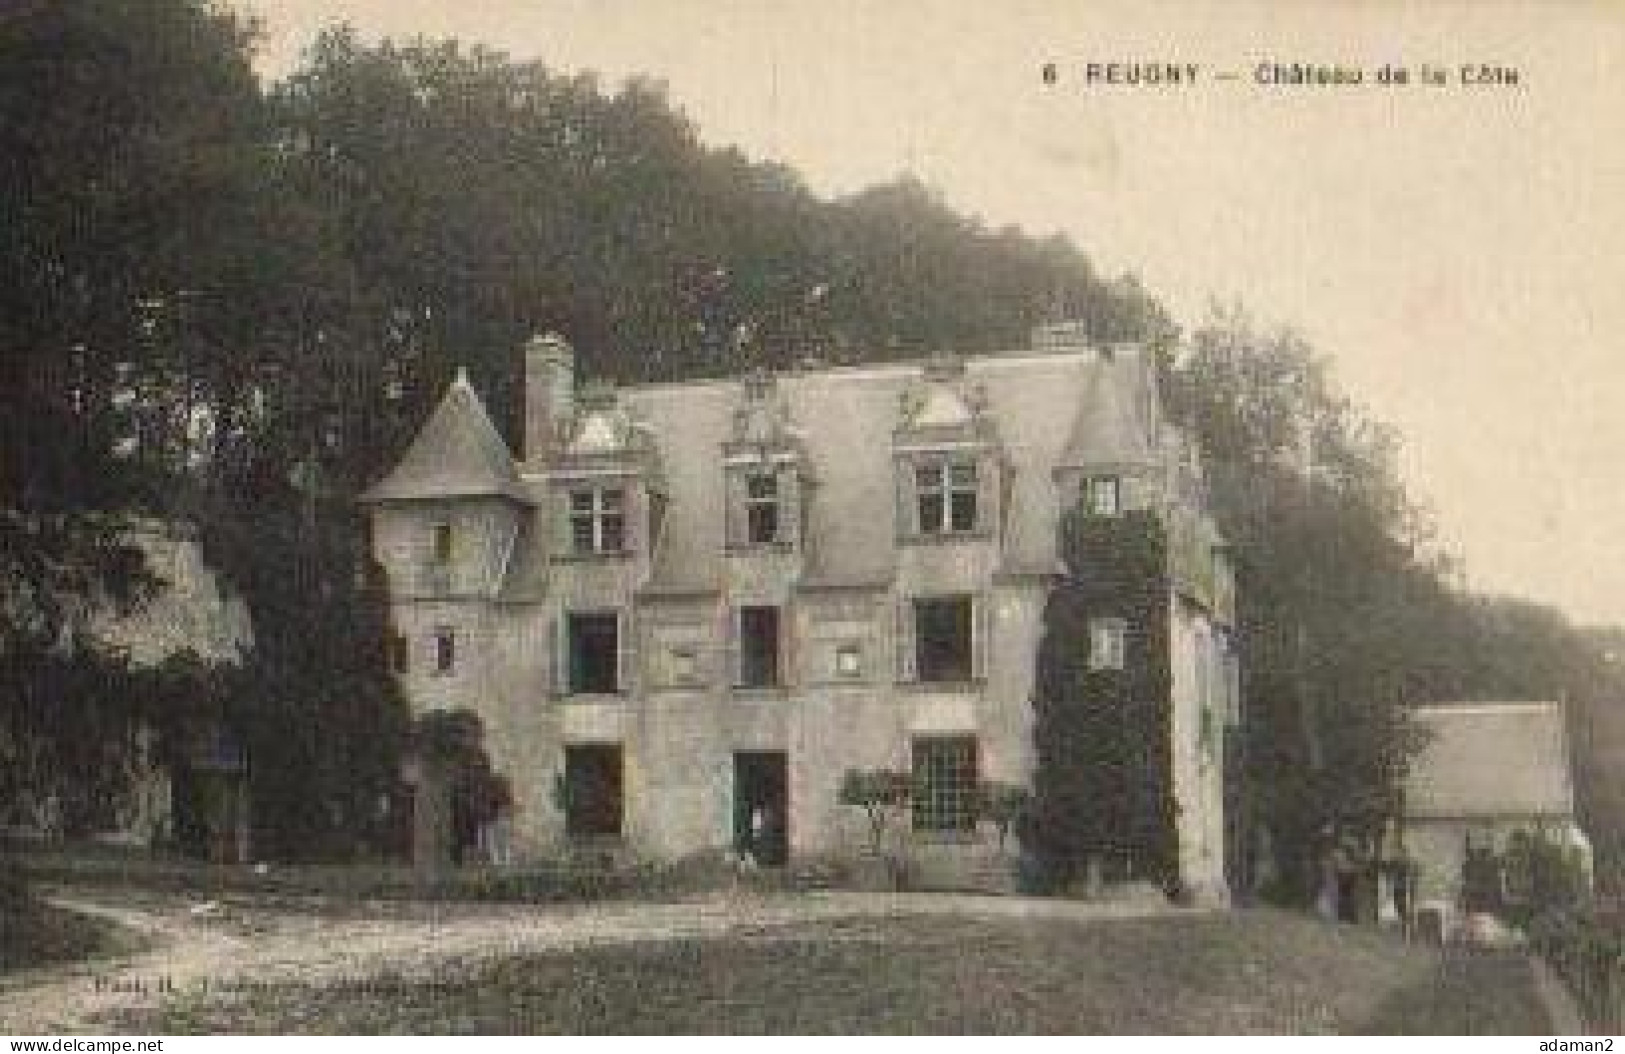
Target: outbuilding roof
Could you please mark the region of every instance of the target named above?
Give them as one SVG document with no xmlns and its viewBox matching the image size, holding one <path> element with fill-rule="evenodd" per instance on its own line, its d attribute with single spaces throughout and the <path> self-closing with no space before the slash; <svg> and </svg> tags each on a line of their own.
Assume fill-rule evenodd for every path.
<svg viewBox="0 0 1625 1054">
<path fill-rule="evenodd" d="M 1419 818 L 1565 818 L 1574 813 L 1574 795 L 1563 707 L 1554 701 L 1442 704 L 1415 708 L 1411 713 L 1430 738 L 1411 764 L 1405 807 L 1408 815 Z"/>
</svg>

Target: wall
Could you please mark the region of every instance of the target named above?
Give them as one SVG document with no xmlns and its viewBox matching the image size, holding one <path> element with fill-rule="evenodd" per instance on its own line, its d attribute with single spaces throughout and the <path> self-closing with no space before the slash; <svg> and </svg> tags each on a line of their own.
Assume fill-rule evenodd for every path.
<svg viewBox="0 0 1625 1054">
<path fill-rule="evenodd" d="M 552 605 L 498 605 L 460 601 L 415 601 L 396 605 L 400 630 L 424 637 L 439 623 L 458 626 L 460 659 L 454 675 L 436 675 L 418 655 L 405 683 L 416 708 L 469 709 L 481 716 L 494 769 L 509 779 L 515 795 L 513 847 L 516 860 L 552 857 L 569 851 L 553 790 L 569 743 L 620 742 L 624 753 L 625 838 L 635 855 L 671 857 L 729 849 L 732 839 L 733 753 L 742 750 L 787 750 L 792 853 L 803 858 L 853 854 L 867 841 L 860 814 L 837 803 L 840 779 L 848 768 L 910 769 L 915 735 L 965 732 L 978 735 L 980 775 L 1003 782 L 1026 782 L 1032 767 L 1030 692 L 1032 661 L 1042 610 L 1044 586 L 1037 581 L 992 587 L 987 594 L 990 662 L 982 683 L 964 691 L 895 683 L 895 595 L 871 592 L 808 594 L 796 600 L 790 624 L 795 628 L 786 688 L 760 691 L 732 691 L 713 662 L 701 686 L 662 687 L 648 668 L 659 659 L 652 637 L 677 625 L 694 631 L 718 625 L 717 597 L 644 603 L 637 608 L 640 661 L 639 689 L 617 698 L 559 698 L 548 690 Z M 969 844 L 945 847 L 926 839 L 917 849 L 927 872 L 944 884 L 964 884 L 962 858 L 972 866 L 995 836 L 990 829 Z M 862 677 L 852 683 L 832 679 L 828 652 L 815 647 L 820 627 L 832 625 L 843 634 L 858 633 L 867 644 Z M 718 634 L 708 633 L 703 643 L 713 657 L 722 650 Z"/>
<path fill-rule="evenodd" d="M 1544 829 L 1555 834 L 1572 830 L 1572 818 L 1525 816 L 1497 817 L 1407 817 L 1404 830 L 1404 850 L 1419 866 L 1417 903 L 1422 906 L 1438 905 L 1453 910 L 1460 892 L 1466 840 L 1470 833 L 1477 845 L 1492 838 L 1496 852 L 1505 851 L 1513 834 Z"/>
<path fill-rule="evenodd" d="M 458 627 L 459 667 L 450 677 L 432 672 L 427 642 L 416 652 L 406 686 L 417 708 L 472 709 L 485 723 L 487 752 L 515 792 L 514 849 L 517 860 L 560 855 L 568 850 L 554 790 L 569 743 L 618 742 L 624 747 L 625 839 L 637 854 L 666 858 L 729 848 L 732 839 L 733 753 L 741 749 L 788 751 L 792 852 L 801 857 L 853 854 L 866 842 L 861 815 L 836 803 L 840 778 L 848 768 L 909 769 L 915 735 L 975 733 L 982 779 L 1028 784 L 1034 766 L 1030 697 L 1047 584 L 1042 578 L 977 582 L 960 562 L 922 573 L 909 589 L 976 589 L 984 608 L 985 670 L 973 686 L 940 686 L 897 683 L 898 609 L 906 592 L 859 590 L 802 593 L 789 598 L 786 687 L 743 692 L 731 688 L 722 631 L 731 610 L 715 595 L 642 602 L 633 607 L 635 680 L 619 698 L 560 698 L 551 690 L 556 618 L 570 606 L 611 606 L 633 594 L 624 563 L 588 561 L 555 569 L 556 594 L 544 604 L 418 599 L 396 604 L 398 628 L 424 643 L 440 623 Z M 1181 809 L 1177 838 L 1181 871 L 1205 891 L 1222 889 L 1223 834 L 1219 759 L 1203 754 L 1201 710 L 1213 707 L 1212 631 L 1201 613 L 1098 566 L 1091 578 L 1112 612 L 1135 616 L 1134 649 L 1144 667 L 1134 678 L 1141 706 L 1156 706 L 1154 682 L 1171 683 L 1170 744 L 1153 753 L 1167 757 Z M 922 875 L 936 884 L 961 885 L 986 864 L 994 832 L 985 829 L 977 840 L 910 838 Z M 701 649 L 700 684 L 670 685 L 660 670 L 663 639 L 694 643 Z M 863 675 L 849 683 L 834 676 L 829 640 L 863 640 Z M 1172 654 L 1171 669 L 1158 655 Z"/>
<path fill-rule="evenodd" d="M 1186 890 L 1199 901 L 1226 901 L 1228 897 L 1225 869 L 1224 789 L 1223 772 L 1224 686 L 1227 679 L 1215 630 L 1205 611 L 1176 594 L 1169 598 L 1171 662 L 1171 753 L 1180 875 Z"/>
<path fill-rule="evenodd" d="M 379 509 L 373 519 L 374 552 L 387 572 L 391 596 L 397 599 L 430 596 L 493 596 L 515 552 L 521 507 L 501 498 L 465 498 L 390 504 Z M 433 561 L 433 530 L 436 524 L 449 524 L 454 534 L 452 563 L 443 567 Z"/>
</svg>

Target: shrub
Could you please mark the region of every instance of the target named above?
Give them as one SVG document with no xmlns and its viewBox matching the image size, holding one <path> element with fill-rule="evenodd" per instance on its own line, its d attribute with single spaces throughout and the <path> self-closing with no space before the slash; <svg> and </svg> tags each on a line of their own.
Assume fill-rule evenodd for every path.
<svg viewBox="0 0 1625 1054">
<path fill-rule="evenodd" d="M 837 796 L 841 804 L 863 810 L 869 825 L 870 852 L 878 856 L 882 851 L 887 827 L 894 813 L 906 805 L 912 795 L 912 780 L 908 774 L 884 770 L 846 770 Z"/>
<path fill-rule="evenodd" d="M 1625 990 L 1625 922 L 1616 917 L 1610 922 L 1588 907 L 1566 905 L 1537 914 L 1528 924 L 1530 945 L 1555 968 L 1575 994 L 1589 1025 L 1603 1032 L 1617 1031 L 1625 1022 L 1621 1017 L 1621 995 Z"/>
<path fill-rule="evenodd" d="M 21 867 L 15 861 L 0 856 L 0 914 L 20 910 L 28 901 L 28 887 Z"/>
<path fill-rule="evenodd" d="M 1503 853 L 1483 846 L 1468 845 L 1462 864 L 1462 907 L 1469 912 L 1491 912 L 1526 930 L 1534 919 L 1555 913 L 1574 912 L 1586 904 L 1590 896 L 1587 872 L 1579 851 L 1550 837 L 1545 831 L 1515 831 Z"/>
<path fill-rule="evenodd" d="M 994 824 L 998 832 L 999 846 L 1002 851 L 1010 833 L 1023 827 L 1029 818 L 1032 802 L 1032 796 L 1029 790 L 1022 786 L 993 781 L 983 781 L 978 788 L 978 817 Z"/>
</svg>

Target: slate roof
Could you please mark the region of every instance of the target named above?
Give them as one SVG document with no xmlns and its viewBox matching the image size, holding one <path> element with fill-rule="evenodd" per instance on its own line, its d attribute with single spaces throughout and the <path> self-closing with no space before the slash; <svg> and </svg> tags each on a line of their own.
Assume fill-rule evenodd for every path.
<svg viewBox="0 0 1625 1054">
<path fill-rule="evenodd" d="M 1406 813 L 1416 818 L 1571 817 L 1575 809 L 1563 707 L 1558 702 L 1450 703 L 1416 708 L 1411 713 L 1432 738 L 1412 762 L 1407 784 Z"/>
<path fill-rule="evenodd" d="M 1094 364 L 1088 372 L 1080 397 L 1081 404 L 1087 411 L 1076 415 L 1066 443 L 1057 460 L 1058 465 L 1135 467 L 1160 465 L 1158 426 L 1152 415 L 1153 392 L 1149 390 L 1149 375 L 1137 357 L 1118 354 Z"/>
<path fill-rule="evenodd" d="M 1072 346 L 967 358 L 951 383 L 963 385 L 996 436 L 1008 466 L 1006 533 L 999 572 L 1009 575 L 1049 575 L 1063 572 L 1056 548 L 1059 506 L 1054 470 L 1059 466 L 1117 468 L 1164 463 L 1151 370 L 1134 350 L 1103 356 L 1098 349 Z M 893 436 L 903 424 L 904 395 L 917 402 L 927 364 L 907 362 L 782 373 L 774 380 L 774 396 L 810 472 L 810 522 L 803 526 L 806 560 L 801 585 L 811 588 L 883 587 L 893 578 L 899 550 Z M 716 590 L 724 580 L 725 501 L 723 455 L 745 393 L 741 378 L 623 387 L 612 398 L 649 439 L 666 498 L 666 520 L 644 595 L 686 595 Z M 373 502 L 437 497 L 502 495 L 522 504 L 546 506 L 546 484 L 519 478 L 514 461 L 466 379 L 460 375 L 394 471 L 362 497 Z M 545 589 L 547 531 L 533 528 L 523 532 L 502 592 L 510 601 L 539 600 Z M 964 424 L 962 409 L 939 399 L 924 409 L 941 412 L 946 427 Z"/>
<path fill-rule="evenodd" d="M 364 503 L 449 497 L 502 496 L 525 505 L 532 501 L 518 476 L 512 454 L 498 432 L 464 372 L 460 372 L 392 472 L 361 495 Z"/>
<path fill-rule="evenodd" d="M 900 421 L 900 396 L 922 376 L 919 362 L 781 374 L 776 384 L 817 479 L 811 507 L 804 586 L 821 587 L 884 585 L 893 576 L 898 532 L 892 440 Z M 965 383 L 981 386 L 1013 473 L 1003 572 L 1058 574 L 1057 504 L 1053 471 L 1069 441 L 1081 434 L 1102 442 L 1101 453 L 1072 452 L 1077 461 L 1104 465 L 1153 456 L 1143 437 L 1137 417 L 1123 409 L 1133 398 L 1113 399 L 1117 386 L 1133 383 L 1137 365 L 1130 360 L 1100 361 L 1092 351 L 1014 354 L 966 359 Z M 725 510 L 719 455 L 740 397 L 738 382 L 730 380 L 627 388 L 620 394 L 652 428 L 665 470 L 669 504 L 666 531 L 648 591 L 671 593 L 712 588 L 721 582 Z M 1081 430 L 1077 417 L 1108 417 Z"/>
</svg>

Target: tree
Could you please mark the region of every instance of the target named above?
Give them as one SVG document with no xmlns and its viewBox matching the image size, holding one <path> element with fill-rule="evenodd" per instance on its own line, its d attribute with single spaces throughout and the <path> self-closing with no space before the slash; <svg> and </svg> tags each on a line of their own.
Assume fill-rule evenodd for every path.
<svg viewBox="0 0 1625 1054">
<path fill-rule="evenodd" d="M 151 505 L 186 454 L 194 380 L 203 374 L 196 344 L 220 316 L 190 314 L 182 341 L 155 328 L 154 315 L 229 268 L 236 229 L 251 195 L 258 91 L 245 53 L 249 27 L 233 16 L 190 0 L 79 0 L 58 4 L 27 4 L 0 17 L 0 225 L 8 232 L 0 250 L 0 588 L 0 753 L 7 754 L 0 812 L 28 812 L 45 800 L 67 828 L 81 828 L 105 810 L 136 698 L 130 670 L 92 638 L 92 615 L 107 608 L 129 610 L 155 585 L 129 535 L 128 512 Z"/>
<path fill-rule="evenodd" d="M 1406 704 L 1454 696 L 1461 674 L 1442 661 L 1435 643 L 1460 603 L 1445 581 L 1442 563 L 1429 557 L 1425 518 L 1406 496 L 1395 466 L 1393 436 L 1335 390 L 1326 363 L 1292 333 L 1261 334 L 1239 310 L 1217 313 L 1166 375 L 1171 410 L 1201 442 L 1213 510 L 1235 553 L 1247 727 L 1248 789 L 1271 839 L 1283 895 L 1307 901 L 1317 880 L 1316 856 L 1326 843 L 1357 844 L 1373 855 L 1396 806 L 1396 792 L 1418 740 L 1407 724 Z"/>
<path fill-rule="evenodd" d="M 978 787 L 978 817 L 993 823 L 998 833 L 999 849 L 1003 850 L 1010 835 L 1029 821 L 1032 802 L 1031 792 L 1026 787 L 994 781 L 982 781 Z"/>
<path fill-rule="evenodd" d="M 711 376 L 757 366 L 794 367 L 807 357 L 851 361 L 892 359 L 944 347 L 973 351 L 1022 346 L 1032 325 L 1060 314 L 1089 319 L 1103 339 L 1167 338 L 1173 330 L 1160 306 L 1134 280 L 1108 281 L 1097 276 L 1082 253 L 1061 238 L 1038 242 L 1011 230 L 992 232 L 946 207 L 917 181 L 904 180 L 832 202 L 819 200 L 784 166 L 750 161 L 733 148 L 709 149 L 656 83 L 634 78 L 612 95 L 589 76 L 566 77 L 487 49 L 422 39 L 365 46 L 348 30 L 319 37 L 305 65 L 273 91 L 289 176 L 309 197 L 328 202 L 387 357 L 399 366 L 407 416 L 416 420 L 461 357 L 512 430 L 517 386 L 512 351 L 531 330 L 554 329 L 570 335 L 586 372 L 631 381 Z"/>
<path fill-rule="evenodd" d="M 418 864 L 430 870 L 443 864 L 467 862 L 466 854 L 477 840 L 477 831 L 512 806 L 507 781 L 494 773 L 484 746 L 483 722 L 473 711 L 431 711 L 414 720 L 410 735 L 410 755 L 415 761 L 418 773 L 415 849 Z"/>
<path fill-rule="evenodd" d="M 387 663 L 389 628 L 383 571 L 370 557 L 358 510 L 341 495 L 307 493 L 292 482 L 260 471 L 234 489 L 241 499 L 229 505 L 215 504 L 203 510 L 205 555 L 243 598 L 253 621 L 255 640 L 226 716 L 249 752 L 256 827 L 263 852 L 276 857 L 341 858 L 373 850 L 385 839 L 378 805 L 397 790 L 408 722 L 407 705 Z"/>
<path fill-rule="evenodd" d="M 115 508 L 152 493 L 148 451 L 180 455 L 193 422 L 185 414 L 201 387 L 231 362 L 217 351 L 242 329 L 241 307 L 230 299 L 257 281 L 261 257 L 242 231 L 255 228 L 265 144 L 258 92 L 247 51 L 251 25 L 198 0 L 75 0 L 68 3 L 28 5 L 0 21 L 0 217 L 9 235 L 0 253 L 0 355 L 5 505 Z"/>
<path fill-rule="evenodd" d="M 912 795 L 912 779 L 909 774 L 882 770 L 853 770 L 844 772 L 838 793 L 839 803 L 863 811 L 868 825 L 870 856 L 882 856 L 887 828 L 896 812 L 906 806 Z"/>
</svg>

